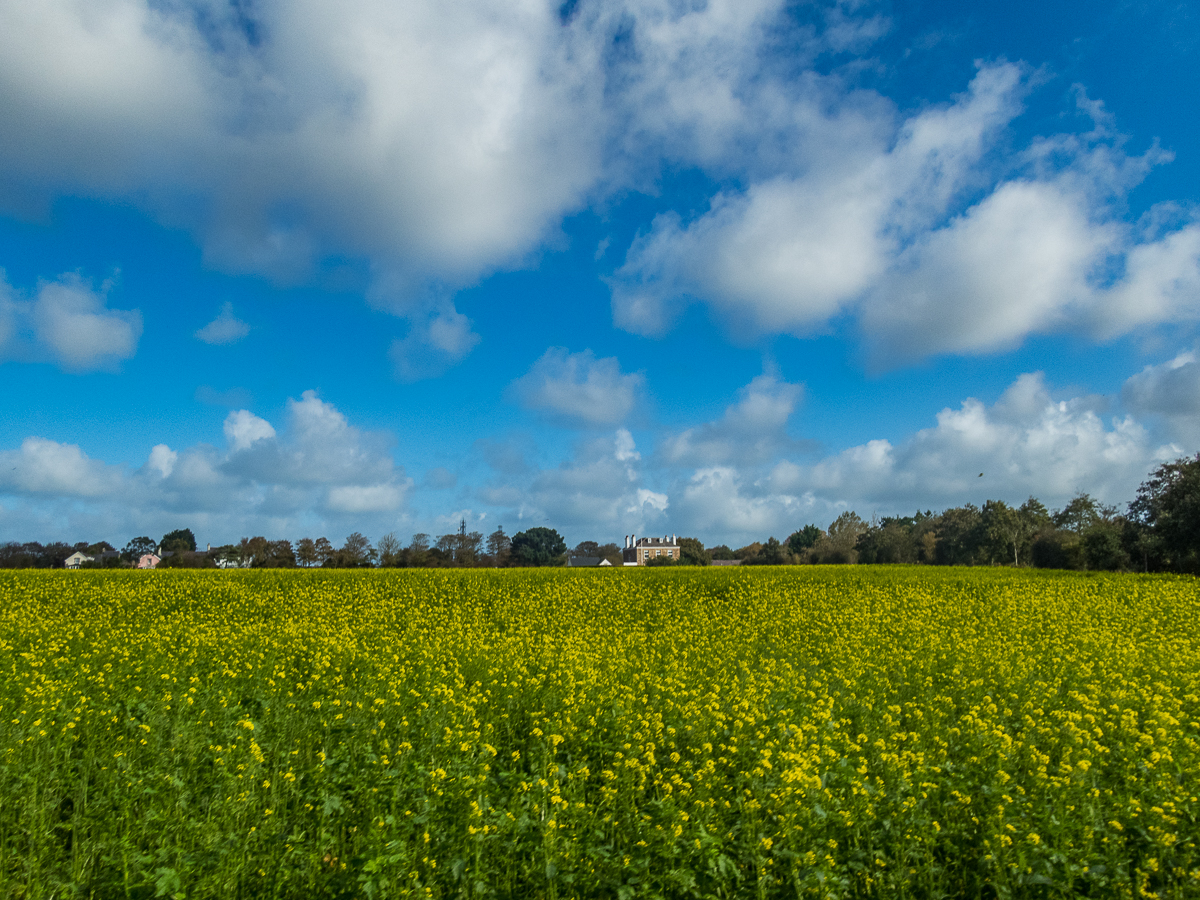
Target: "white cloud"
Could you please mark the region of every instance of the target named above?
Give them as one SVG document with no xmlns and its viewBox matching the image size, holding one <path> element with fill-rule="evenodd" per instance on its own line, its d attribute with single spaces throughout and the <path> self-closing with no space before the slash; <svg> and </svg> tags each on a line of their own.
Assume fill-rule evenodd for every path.
<svg viewBox="0 0 1200 900">
<path fill-rule="evenodd" d="M 1029 85 L 1021 67 L 1004 63 L 982 66 L 967 92 L 948 105 L 929 108 L 894 126 L 883 109 L 855 109 L 848 95 L 832 100 L 827 110 L 795 100 L 794 152 L 741 175 L 746 187 L 716 194 L 707 212 L 689 223 L 673 212 L 664 213 L 631 244 L 624 265 L 612 276 L 614 323 L 627 330 L 655 337 L 666 333 L 688 303 L 706 302 L 735 332 L 809 334 L 822 331 L 840 314 L 857 315 L 874 360 L 889 365 L 939 353 L 969 354 L 1009 349 L 1032 334 L 1068 331 L 1106 339 L 1146 325 L 1200 319 L 1200 228 L 1190 221 L 1138 233 L 1122 220 L 1124 198 L 1152 167 L 1171 158 L 1155 147 L 1139 158 L 1125 155 L 1102 107 L 1080 95 L 1079 107 L 1096 122 L 1090 133 L 1052 135 L 1013 155 L 1000 149 Z"/>
<path fill-rule="evenodd" d="M 287 427 L 281 431 L 244 409 L 230 413 L 224 423 L 227 452 L 202 443 L 175 451 L 165 444 L 154 445 L 140 469 L 111 465 L 89 458 L 79 447 L 37 437 L 27 438 L 18 450 L 0 451 L 0 496 L 15 497 L 23 516 L 40 522 L 49 502 L 71 511 L 63 514 L 69 522 L 89 521 L 130 535 L 174 528 L 183 520 L 195 531 L 206 529 L 216 544 L 248 534 L 265 533 L 296 538 L 298 528 L 368 530 L 373 524 L 388 531 L 405 507 L 414 484 L 391 458 L 388 436 L 357 430 L 336 408 L 309 391 L 289 403 Z"/>
<path fill-rule="evenodd" d="M 407 335 L 392 342 L 389 353 L 396 377 L 405 382 L 412 382 L 438 376 L 469 354 L 482 338 L 471 330 L 471 322 L 467 317 L 442 304 L 440 309 L 431 315 L 413 322 Z"/>
<path fill-rule="evenodd" d="M 1200 414 L 1200 364 L 1194 351 L 1184 351 L 1166 363 L 1148 366 L 1127 380 L 1121 392 L 1124 400 L 1134 411 L 1156 413 L 1172 416 Z"/>
<path fill-rule="evenodd" d="M 640 454 L 636 449 L 635 441 L 632 435 L 627 429 L 622 428 L 617 430 L 615 441 L 615 458 L 619 461 L 623 462 L 640 460 Z"/>
<path fill-rule="evenodd" d="M 884 111 L 841 108 L 831 115 L 816 104 L 798 104 L 794 130 L 795 152 L 778 161 L 780 171 L 754 179 L 745 190 L 715 195 L 710 211 L 685 227 L 674 213 L 658 217 L 649 233 L 637 238 L 613 281 L 615 322 L 637 333 L 662 334 L 686 303 L 697 298 L 709 302 L 739 330 L 802 333 L 818 329 L 881 279 L 903 239 L 937 221 L 971 179 L 990 135 L 1019 113 L 1020 69 L 1013 65 L 982 68 L 967 93 L 950 106 L 925 110 L 893 130 Z"/>
<path fill-rule="evenodd" d="M 134 357 L 142 331 L 142 319 L 139 311 L 113 310 L 106 306 L 107 283 L 98 293 L 77 274 L 64 274 L 54 281 L 41 283 L 32 300 L 22 300 L 4 278 L 4 272 L 0 269 L 0 361 L 6 358 L 28 362 L 51 360 L 66 372 L 115 371 L 121 361 Z"/>
<path fill-rule="evenodd" d="M 109 310 L 105 305 L 103 296 L 96 293 L 77 276 L 63 276 L 58 281 L 42 284 L 34 304 L 32 316 L 37 339 L 64 368 L 71 371 L 113 370 L 120 360 L 131 358 L 135 354 L 142 329 L 141 314 L 136 311 Z"/>
<path fill-rule="evenodd" d="M 797 446 L 786 431 L 788 421 L 803 396 L 803 386 L 780 381 L 775 376 L 763 374 L 740 390 L 738 402 L 727 408 L 722 419 L 694 427 L 666 439 L 662 449 L 663 456 L 672 464 L 702 467 L 732 463 L 747 464 L 763 462 Z"/>
<path fill-rule="evenodd" d="M 0 491 L 7 493 L 42 495 L 64 495 L 73 497 L 92 498 L 111 496 L 118 490 L 121 482 L 121 469 L 90 458 L 76 445 L 63 444 L 39 437 L 29 437 L 24 440 L 19 450 L 0 451 Z"/>
<path fill-rule="evenodd" d="M 498 515 L 499 521 L 512 521 L 506 516 L 515 516 L 521 528 L 544 524 L 568 535 L 572 544 L 584 539 L 594 539 L 604 543 L 620 534 L 662 526 L 669 503 L 668 494 L 646 488 L 636 464 L 640 457 L 628 432 L 618 430 L 615 441 L 604 437 L 589 438 L 578 443 L 572 458 L 555 467 L 538 470 L 510 471 L 503 482 L 484 486 L 478 493 L 483 501 L 502 510 Z"/>
<path fill-rule="evenodd" d="M 165 444 L 159 444 L 152 448 L 146 464 L 148 468 L 158 472 L 162 478 L 167 478 L 171 475 L 178 460 L 178 453 Z"/>
<path fill-rule="evenodd" d="M 1121 396 L 1126 406 L 1136 414 L 1163 417 L 1172 436 L 1186 446 L 1193 448 L 1200 444 L 1200 365 L 1195 351 L 1184 351 L 1165 363 L 1148 366 L 1128 379 L 1123 386 Z"/>
<path fill-rule="evenodd" d="M 233 312 L 232 303 L 226 302 L 216 318 L 195 333 L 195 337 L 208 344 L 221 345 L 234 343 L 245 337 L 250 331 L 249 324 L 236 318 Z"/>
<path fill-rule="evenodd" d="M 598 174 L 603 79 L 595 76 L 598 47 L 576 46 L 576 29 L 562 25 L 553 4 L 528 2 L 505 5 L 405 3 L 359 0 L 333 8 L 312 1 L 277 6 L 204 6 L 123 0 L 94 4 L 50 0 L 35 5 L 7 4 L 0 10 L 0 102 L 7 112 L 0 162 L 7 176 L 0 203 L 29 209 L 64 193 L 134 199 L 171 225 L 181 224 L 199 234 L 208 261 L 228 270 L 263 272 L 284 279 L 305 278 L 325 256 L 368 258 L 377 273 L 377 302 L 407 314 L 425 281 L 462 285 L 495 266 L 520 262 L 567 210 L 577 208 Z"/>
<path fill-rule="evenodd" d="M 226 439 L 231 449 L 235 452 L 248 449 L 255 441 L 273 438 L 277 435 L 270 423 L 246 410 L 237 410 L 229 413 L 224 422 L 223 428 Z"/>
<path fill-rule="evenodd" d="M 511 392 L 526 406 L 557 420 L 589 426 L 608 426 L 621 423 L 629 417 L 641 395 L 644 399 L 645 378 L 641 373 L 622 374 L 617 358 L 596 359 L 591 350 L 571 354 L 565 348 L 555 347 L 549 349 L 531 368 L 529 372 L 513 383 Z"/>
<path fill-rule="evenodd" d="M 1105 423 L 1092 398 L 1053 399 L 1040 373 L 1021 375 L 992 408 L 975 399 L 965 400 L 958 409 L 944 409 L 938 414 L 936 427 L 923 429 L 896 447 L 882 439 L 848 449 L 808 467 L 781 461 L 768 480 L 773 490 L 794 495 L 808 493 L 831 501 L 882 504 L 892 511 L 919 506 L 957 505 L 969 500 L 979 503 L 988 498 L 1020 501 L 1032 493 L 1049 505 L 1062 504 L 1080 490 L 1107 502 L 1127 503 L 1155 461 L 1172 452 L 1154 443 L 1146 429 L 1132 417 L 1115 417 Z"/>
<path fill-rule="evenodd" d="M 828 504 L 818 504 L 810 497 L 798 497 L 787 493 L 765 491 L 733 467 L 715 466 L 696 470 L 677 491 L 672 524 L 681 531 L 701 535 L 710 544 L 719 540 L 736 546 L 774 535 L 782 540 L 802 526 L 827 514 Z"/>
<path fill-rule="evenodd" d="M 705 302 L 736 331 L 812 333 L 842 315 L 861 315 L 870 343 L 880 349 L 898 322 L 907 354 L 970 353 L 1010 346 L 1032 333 L 1065 328 L 1105 336 L 1200 313 L 1200 233 L 1192 223 L 1148 237 L 1123 226 L 1122 202 L 1134 182 L 1165 153 L 1128 159 L 1097 104 L 1080 99 L 1099 124 L 1089 136 L 1053 135 L 1014 154 L 1008 144 L 1032 76 L 1018 64 L 984 64 L 962 95 L 903 117 L 891 100 L 853 85 L 856 60 L 830 74 L 816 60 L 868 53 L 890 23 L 861 4 L 827 4 L 802 25 L 784 0 L 715 0 L 700 5 L 648 0 L 560 5 L 532 0 L 503 5 L 353 0 L 334 9 L 314 1 L 249 7 L 110 0 L 102 4 L 47 0 L 0 7 L 0 100 L 7 126 L 0 142 L 0 206 L 29 212 L 62 195 L 121 198 L 197 235 L 211 265 L 299 281 L 337 259 L 370 272 L 370 302 L 413 320 L 390 354 L 402 380 L 434 376 L 468 355 L 479 339 L 448 297 L 494 271 L 528 264 L 574 210 L 655 187 L 663 170 L 698 170 L 725 187 L 694 220 L 669 210 L 647 225 L 612 278 L 614 318 L 622 328 L 662 335 L 689 302 Z M 1015 226 L 1034 214 L 1061 226 L 1049 243 L 1021 235 Z M 103 356 L 119 360 L 131 344 L 108 314 Z M 99 352 L 80 343 L 78 330 L 67 364 L 83 367 Z M 240 329 L 219 317 L 201 332 L 232 340 Z"/>
<path fill-rule="evenodd" d="M 1055 185 L 1024 181 L 1007 183 L 945 228 L 926 234 L 897 260 L 898 270 L 882 281 L 866 309 L 863 321 L 878 354 L 904 360 L 940 352 L 965 353 L 1013 348 L 1030 333 L 1062 329 L 1071 307 L 1090 304 L 1089 274 L 1100 259 L 1115 246 L 1115 230 L 1094 225 L 1081 198 L 1068 195 Z"/>
<path fill-rule="evenodd" d="M 356 513 L 390 511 L 398 509 L 404 503 L 407 485 L 392 483 L 370 485 L 348 485 L 331 488 L 328 495 L 328 507 L 340 513 Z"/>
</svg>

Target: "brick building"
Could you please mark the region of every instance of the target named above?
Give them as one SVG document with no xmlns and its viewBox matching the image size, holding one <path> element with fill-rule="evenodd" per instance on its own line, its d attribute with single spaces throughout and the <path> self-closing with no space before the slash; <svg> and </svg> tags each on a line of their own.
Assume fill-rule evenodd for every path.
<svg viewBox="0 0 1200 900">
<path fill-rule="evenodd" d="M 676 535 L 661 537 L 643 537 L 639 538 L 635 535 L 626 535 L 623 553 L 623 562 L 625 566 L 644 565 L 652 559 L 666 557 L 676 560 L 680 559 L 680 548 Z"/>
</svg>

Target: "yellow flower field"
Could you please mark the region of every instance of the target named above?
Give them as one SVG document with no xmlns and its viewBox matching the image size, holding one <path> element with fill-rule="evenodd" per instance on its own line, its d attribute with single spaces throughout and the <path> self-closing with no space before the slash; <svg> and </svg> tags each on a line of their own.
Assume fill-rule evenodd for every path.
<svg viewBox="0 0 1200 900">
<path fill-rule="evenodd" d="M 977 569 L 766 567 L 750 569 L 253 572 L 4 572 L 0 584 L 0 898 L 634 897 L 1200 897 L 1200 592 L 1194 579 Z"/>
</svg>

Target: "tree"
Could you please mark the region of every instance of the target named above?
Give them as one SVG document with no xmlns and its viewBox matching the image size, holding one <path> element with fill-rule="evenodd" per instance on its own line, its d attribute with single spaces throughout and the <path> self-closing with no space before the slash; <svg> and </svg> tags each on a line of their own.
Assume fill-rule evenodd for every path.
<svg viewBox="0 0 1200 900">
<path fill-rule="evenodd" d="M 318 563 L 323 566 L 333 558 L 335 551 L 330 541 L 324 537 L 320 537 L 314 543 L 314 548 Z"/>
<path fill-rule="evenodd" d="M 611 541 L 606 544 L 601 544 L 598 551 L 596 551 L 596 556 L 606 559 L 613 565 L 620 566 L 625 565 L 625 558 L 619 547 Z"/>
<path fill-rule="evenodd" d="M 985 538 L 983 543 L 989 551 L 989 562 L 994 562 L 998 559 L 1006 559 L 1010 554 L 1014 566 L 1019 565 L 1019 553 L 1024 533 L 1023 525 L 1020 513 L 1000 500 L 987 500 L 981 511 L 981 517 Z"/>
<path fill-rule="evenodd" d="M 1052 516 L 1053 523 L 1058 528 L 1071 531 L 1078 536 L 1102 519 L 1102 507 L 1086 493 L 1081 493 L 1076 496 L 1061 510 L 1055 512 Z"/>
<path fill-rule="evenodd" d="M 793 554 L 798 556 L 804 551 L 813 547 L 822 534 L 821 529 L 814 524 L 808 524 L 799 530 L 791 534 L 787 539 L 786 544 Z"/>
<path fill-rule="evenodd" d="M 503 566 L 508 565 L 511 546 L 511 540 L 505 533 L 501 525 L 487 537 L 486 545 L 488 554 L 494 566 Z"/>
<path fill-rule="evenodd" d="M 743 565 L 776 565 L 783 564 L 789 561 L 786 546 L 773 536 L 764 544 L 758 544 L 759 549 L 757 553 L 746 555 L 743 559 Z"/>
<path fill-rule="evenodd" d="M 401 542 L 394 533 L 388 533 L 379 539 L 377 546 L 380 567 L 393 567 L 398 564 L 402 550 Z"/>
<path fill-rule="evenodd" d="M 407 564 L 412 567 L 424 567 L 430 563 L 429 554 L 430 544 L 429 535 L 425 533 L 418 533 L 413 535 L 410 543 L 406 549 Z"/>
<path fill-rule="evenodd" d="M 823 536 L 819 538 L 812 548 L 811 557 L 814 561 L 829 564 L 854 564 L 857 560 L 856 547 L 859 537 L 869 531 L 869 527 L 854 510 L 841 513 L 828 528 Z"/>
<path fill-rule="evenodd" d="M 570 551 L 569 555 L 573 558 L 592 558 L 600 556 L 600 546 L 597 542 L 588 540 L 580 542 L 577 546 Z"/>
<path fill-rule="evenodd" d="M 556 530 L 543 527 L 534 527 L 513 536 L 511 543 L 511 556 L 514 563 L 523 566 L 556 566 L 564 564 L 567 547 L 563 539 Z"/>
<path fill-rule="evenodd" d="M 1123 543 L 1124 525 L 1124 517 L 1104 519 L 1087 530 L 1082 537 L 1082 550 L 1088 568 L 1094 570 L 1121 570 L 1130 568 L 1130 556 Z"/>
<path fill-rule="evenodd" d="M 963 507 L 947 509 L 942 513 L 935 532 L 936 538 L 936 562 L 942 565 L 970 565 L 975 562 L 979 547 L 981 516 L 980 510 L 971 503 Z"/>
<path fill-rule="evenodd" d="M 855 546 L 859 563 L 872 564 L 914 563 L 917 559 L 918 548 L 915 536 L 916 520 L 911 517 L 884 517 L 858 537 Z"/>
<path fill-rule="evenodd" d="M 344 545 L 335 553 L 335 565 L 345 568 L 362 567 L 368 567 L 374 563 L 376 556 L 376 551 L 365 536 L 358 532 L 354 532 L 347 537 Z"/>
<path fill-rule="evenodd" d="M 307 537 L 299 540 L 296 546 L 296 557 L 300 565 L 307 567 L 315 565 L 320 562 L 315 543 L 312 539 Z"/>
<path fill-rule="evenodd" d="M 157 545 L 149 536 L 139 536 L 130 540 L 121 552 L 122 558 L 131 563 L 136 563 L 141 556 L 155 552 Z"/>
<path fill-rule="evenodd" d="M 1177 570 L 1195 572 L 1200 571 L 1200 452 L 1195 457 L 1178 459 L 1173 462 L 1160 465 L 1139 488 L 1136 499 L 1129 506 L 1130 518 L 1150 534 L 1143 541 L 1144 565 L 1148 568 L 1151 554 L 1157 551 L 1161 556 L 1162 563 Z"/>
<path fill-rule="evenodd" d="M 269 568 L 294 568 L 297 562 L 295 553 L 289 540 L 284 539 L 276 541 L 266 541 L 260 557 L 255 563 L 256 567 Z"/>
<path fill-rule="evenodd" d="M 680 559 L 685 565 L 706 566 L 711 565 L 711 557 L 698 539 L 690 537 L 683 537 L 678 540 L 680 548 Z"/>
<path fill-rule="evenodd" d="M 163 551 L 171 551 L 176 552 L 196 550 L 196 540 L 191 530 L 186 528 L 172 531 L 164 535 L 159 545 Z"/>
<path fill-rule="evenodd" d="M 737 558 L 734 551 L 730 549 L 727 545 L 723 544 L 708 549 L 707 552 L 712 560 L 733 560 Z"/>
</svg>

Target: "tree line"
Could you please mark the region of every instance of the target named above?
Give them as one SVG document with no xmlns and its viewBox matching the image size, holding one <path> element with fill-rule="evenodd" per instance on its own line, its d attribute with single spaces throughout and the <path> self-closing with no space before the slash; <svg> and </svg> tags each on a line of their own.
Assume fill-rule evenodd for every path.
<svg viewBox="0 0 1200 900">
<path fill-rule="evenodd" d="M 854 511 L 843 512 L 824 531 L 812 523 L 790 534 L 784 542 L 772 537 L 763 543 L 756 542 L 736 550 L 723 546 L 706 550 L 711 559 L 738 559 L 744 564 L 870 564 L 1003 565 L 1065 569 L 1200 572 L 1200 458 L 1200 454 L 1160 465 L 1139 488 L 1136 497 L 1124 510 L 1098 502 L 1087 493 L 1078 494 L 1060 509 L 1050 510 L 1034 496 L 1015 507 L 998 500 L 989 500 L 979 507 L 969 504 L 935 513 L 929 510 L 905 517 L 885 517 L 866 522 Z"/>
<path fill-rule="evenodd" d="M 1162 464 L 1152 472 L 1123 512 L 1081 492 L 1061 509 L 1051 510 L 1033 496 L 1017 507 L 995 499 L 984 503 L 865 521 L 854 511 L 843 512 L 825 529 L 809 523 L 781 541 L 774 537 L 733 550 L 725 545 L 706 548 L 697 537 L 680 538 L 681 559 L 651 559 L 647 565 L 708 565 L 715 560 L 734 560 L 745 565 L 824 564 L 1006 565 L 1069 569 L 1200 572 L 1200 455 Z M 325 537 L 273 541 L 261 536 L 242 538 L 239 543 L 199 551 L 191 529 L 172 530 L 156 542 L 148 536 L 135 537 L 119 552 L 105 541 L 49 544 L 11 542 L 0 546 L 0 568 L 58 568 L 77 550 L 95 558 L 84 568 L 134 566 L 144 554 L 161 552 L 159 567 L 324 568 L 397 567 L 553 566 L 566 564 L 569 557 L 605 558 L 614 566 L 622 565 L 622 550 L 614 543 L 583 541 L 570 550 L 556 529 L 536 526 L 509 537 L 501 526 L 488 535 L 468 530 L 464 519 L 456 532 L 435 537 L 418 532 L 406 544 L 391 532 L 374 543 L 355 531 L 337 548 Z"/>
</svg>

